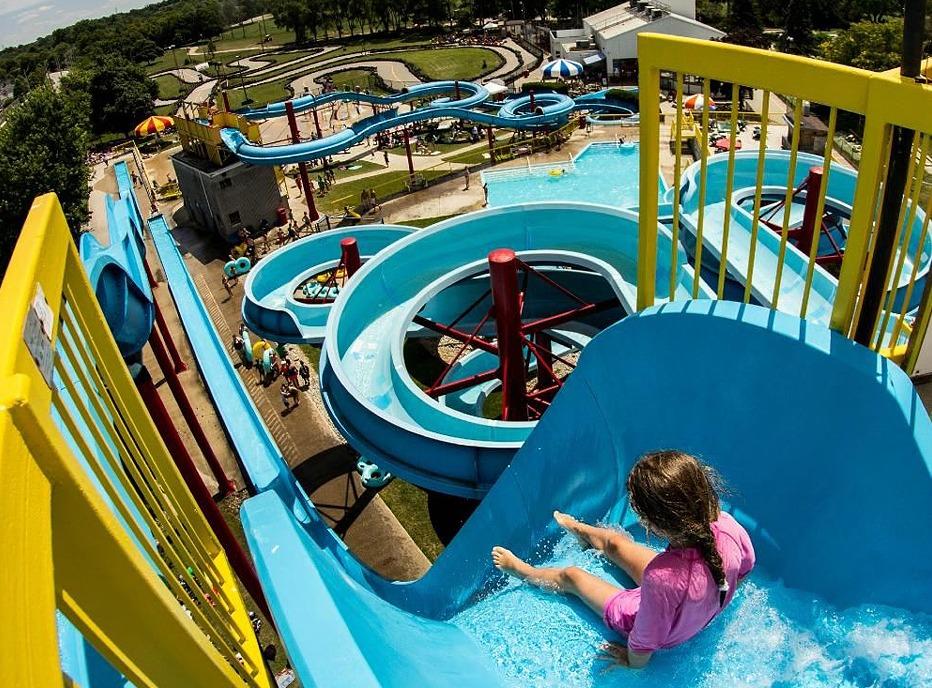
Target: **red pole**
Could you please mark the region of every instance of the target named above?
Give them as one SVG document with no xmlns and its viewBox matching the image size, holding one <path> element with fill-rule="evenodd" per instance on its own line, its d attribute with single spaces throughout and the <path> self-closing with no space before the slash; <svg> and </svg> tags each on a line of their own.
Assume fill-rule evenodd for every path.
<svg viewBox="0 0 932 688">
<path fill-rule="evenodd" d="M 319 219 L 319 214 L 316 208 L 314 200 L 313 191 L 308 178 L 306 162 L 298 163 L 300 183 L 304 191 L 308 207 L 309 217 L 312 221 Z M 288 100 L 285 104 L 290 131 L 293 143 L 300 143 L 300 135 L 292 101 Z"/>
<path fill-rule="evenodd" d="M 491 164 L 494 165 L 495 163 L 494 138 L 491 125 L 490 127 L 487 127 L 487 136 L 489 149 L 490 159 Z"/>
<path fill-rule="evenodd" d="M 458 101 L 462 98 L 461 97 L 459 82 L 460 81 L 456 80 L 454 81 L 455 91 L 455 100 Z"/>
<path fill-rule="evenodd" d="M 320 138 L 322 137 L 322 132 L 316 108 L 313 108 L 312 111 L 314 123 L 316 130 L 317 137 Z"/>
<path fill-rule="evenodd" d="M 538 385 L 538 389 L 543 389 L 552 386 L 558 382 L 557 376 L 550 374 L 553 369 L 554 361 L 552 354 L 552 340 L 549 334 L 543 331 L 538 331 L 535 336 L 535 343 L 537 346 L 535 353 L 539 362 L 537 369 Z M 546 365 L 540 365 L 541 362 Z"/>
<path fill-rule="evenodd" d="M 404 142 L 407 160 L 409 174 L 410 178 L 414 176 L 414 168 L 412 155 L 409 136 L 406 126 L 403 131 Z"/>
<path fill-rule="evenodd" d="M 273 622 L 264 594 L 251 561 L 244 552 L 227 524 L 200 475 L 153 383 L 149 371 L 141 366 L 135 376 L 135 383 L 144 403 L 155 423 L 172 459 L 225 552 L 235 572 L 269 622 Z"/>
<path fill-rule="evenodd" d="M 154 289 L 158 287 L 158 284 L 155 279 L 147 262 L 143 258 L 143 263 L 147 277 L 149 283 L 150 289 Z"/>
<path fill-rule="evenodd" d="M 532 115 L 535 109 L 535 96 L 534 91 L 532 88 L 529 92 L 530 104 L 530 108 Z"/>
<path fill-rule="evenodd" d="M 222 91 L 222 99 L 224 106 L 225 112 L 232 112 L 232 110 L 229 103 L 228 96 L 226 91 Z"/>
<path fill-rule="evenodd" d="M 156 322 L 159 332 L 164 340 L 173 365 L 174 373 L 181 373 L 188 369 L 180 355 L 176 347 L 168 329 L 159 305 L 153 297 L 153 302 Z"/>
<path fill-rule="evenodd" d="M 502 382 L 502 420 L 517 421 L 524 421 L 528 420 L 526 396 L 526 381 L 521 330 L 522 323 L 519 307 L 519 294 L 517 274 L 517 257 L 512 249 L 496 249 L 489 253 L 490 276 L 499 352 L 499 376 Z"/>
<path fill-rule="evenodd" d="M 341 240 L 340 244 L 341 248 L 341 260 L 345 269 L 347 279 L 351 277 L 358 271 L 361 266 L 361 260 L 357 240 L 352 237 L 348 237 Z"/>
<path fill-rule="evenodd" d="M 809 169 L 806 185 L 806 199 L 802 226 L 797 247 L 802 253 L 809 255 L 814 237 L 818 237 L 821 224 L 821 218 L 817 216 L 819 198 L 822 185 L 824 171 L 821 166 L 815 166 Z"/>
<path fill-rule="evenodd" d="M 153 330 L 150 336 L 149 342 L 164 376 L 169 386 L 183 416 L 189 427 L 195 440 L 217 481 L 219 486 L 221 496 L 236 489 L 235 483 L 227 477 L 202 428 L 199 421 L 177 376 L 172 367 L 170 359 L 157 332 Z"/>
</svg>

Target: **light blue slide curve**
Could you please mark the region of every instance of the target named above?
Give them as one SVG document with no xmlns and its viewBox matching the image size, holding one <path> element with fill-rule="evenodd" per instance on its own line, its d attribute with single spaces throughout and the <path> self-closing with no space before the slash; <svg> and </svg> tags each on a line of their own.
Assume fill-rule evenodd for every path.
<svg viewBox="0 0 932 688">
<path fill-rule="evenodd" d="M 399 239 L 415 231 L 409 227 L 385 225 L 376 225 L 328 231 L 311 235 L 273 252 L 255 265 L 245 281 L 242 314 L 244 323 L 256 334 L 279 343 L 319 343 L 323 341 L 325 326 L 331 308 L 329 303 L 304 303 L 293 298 L 295 291 L 312 276 L 337 267 L 341 253 L 340 243 L 342 239 L 352 237 L 356 239 L 362 260 L 366 260 Z"/>
<path fill-rule="evenodd" d="M 595 110 L 633 115 L 633 110 L 606 99 L 605 92 L 583 96 L 575 101 L 568 96 L 556 93 L 542 93 L 534 96 L 534 107 L 531 111 L 531 96 L 524 96 L 507 101 L 493 114 L 473 109 L 486 103 L 489 93 L 483 86 L 470 82 L 441 81 L 415 85 L 398 94 L 382 96 L 350 92 L 334 92 L 317 96 L 307 96 L 293 100 L 295 112 L 299 112 L 333 102 L 362 102 L 383 105 L 390 108 L 370 117 L 361 119 L 343 130 L 327 137 L 285 145 L 265 146 L 252 143 L 236 128 L 226 128 L 221 131 L 221 137 L 226 146 L 245 162 L 258 165 L 278 165 L 309 161 L 337 154 L 364 139 L 386 130 L 429 119 L 450 118 L 462 119 L 489 126 L 517 129 L 532 129 L 547 126 L 561 126 L 567 122 L 570 114 L 578 110 Z M 284 102 L 243 113 L 248 119 L 260 119 L 285 115 Z M 402 114 L 396 109 L 400 104 L 414 100 L 436 97 L 426 105 Z M 443 95 L 454 93 L 458 86 L 462 98 L 453 100 Z"/>
<path fill-rule="evenodd" d="M 137 205 L 126 161 L 119 161 L 113 166 L 120 197 L 115 201 L 109 194 L 105 198 L 105 205 L 109 242 L 105 247 L 89 232 L 82 233 L 79 242 L 79 252 L 90 282 L 110 328 L 124 357 L 132 356 L 138 353 L 148 340 L 154 321 L 153 297 L 143 263 L 145 251 L 142 235 L 143 221 Z"/>
<path fill-rule="evenodd" d="M 267 491 L 246 501 L 241 512 L 247 539 L 289 658 L 303 685 L 324 688 L 490 687 L 506 685 L 495 662 L 464 631 L 445 620 L 475 603 L 490 581 L 489 548 L 498 543 L 534 561 L 542 544 L 557 537 L 551 513 L 555 507 L 590 521 L 606 517 L 630 527 L 636 521 L 624 498 L 625 475 L 641 452 L 672 446 L 700 455 L 726 476 L 733 496 L 727 508 L 750 531 L 758 556 L 757 576 L 772 578 L 842 608 L 862 604 L 896 606 L 923 613 L 932 612 L 932 558 L 918 556 L 886 568 L 882 576 L 869 575 L 890 552 L 892 532 L 915 552 L 929 552 L 932 540 L 932 424 L 906 375 L 889 361 L 820 326 L 756 306 L 709 300 L 669 304 L 631 316 L 596 336 L 582 354 L 577 369 L 463 529 L 422 579 L 408 583 L 389 582 L 359 565 L 307 504 L 299 511 L 296 484 L 281 461 L 281 478 Z M 824 413 L 845 399 L 846 423 L 826 423 Z M 773 417 L 774 408 L 794 408 L 792 431 Z M 554 595 L 547 604 L 566 605 L 564 597 Z M 601 625 L 593 614 L 581 623 Z"/>
<path fill-rule="evenodd" d="M 758 163 L 758 151 L 742 151 L 735 154 L 734 190 L 730 210 L 731 217 L 728 241 L 727 261 L 729 274 L 743 286 L 746 280 L 753 225 L 752 209 Z M 717 269 L 723 245 L 728 155 L 718 155 L 708 159 L 703 236 L 703 265 Z M 932 235 L 927 236 L 920 254 L 918 245 L 925 214 L 918 208 L 912 226 L 904 229 L 903 236 L 909 235 L 908 254 L 898 279 L 894 307 L 898 310 L 902 304 L 913 266 L 912 256 L 921 255 L 917 279 L 908 310 L 918 306 L 932 259 Z M 758 303 L 771 305 L 779 254 L 781 236 L 759 223 L 755 263 L 752 279 L 752 294 Z M 780 288 L 779 308 L 788 312 L 800 312 L 809 257 L 788 243 Z M 846 219 L 850 217 L 857 176 L 854 171 L 837 164 L 832 166 L 828 178 L 826 206 Z M 822 324 L 829 323 L 837 282 L 834 277 L 817 264 L 814 272 L 811 294 L 807 309 L 807 320 Z M 690 249 L 693 254 L 698 223 L 700 163 L 696 162 L 684 170 L 681 196 L 683 223 L 688 233 L 683 239 L 691 242 Z M 765 157 L 763 192 L 783 199 L 787 186 L 790 158 L 789 151 L 768 150 Z M 805 180 L 811 167 L 823 165 L 822 157 L 799 152 L 790 184 L 794 189 Z M 795 203 L 790 224 L 801 222 L 802 205 Z M 782 223 L 783 209 L 774 216 L 774 222 Z"/>
<path fill-rule="evenodd" d="M 574 266 L 547 273 L 591 303 L 616 296 L 622 308 L 614 310 L 614 320 L 636 310 L 637 215 L 629 211 L 582 203 L 543 202 L 492 209 L 447 220 L 396 241 L 365 264 L 334 303 L 327 325 L 321 364 L 321 388 L 325 404 L 341 432 L 358 451 L 383 468 L 425 488 L 479 499 L 500 475 L 533 427 L 533 422 L 500 422 L 461 412 L 462 403 L 439 403 L 423 393 L 406 372 L 403 349 L 416 314 L 448 324 L 488 288 L 487 255 L 496 248 L 512 248 L 526 261 Z M 544 288 L 527 301 L 523 315 L 528 318 L 562 311 L 574 305 L 561 293 Z M 671 249 L 669 231 L 659 226 L 660 246 L 656 285 L 658 303 L 668 299 Z M 683 249 L 678 250 L 676 298 L 689 298 L 694 278 Z M 490 368 L 488 354 L 476 354 L 452 372 L 447 382 L 469 373 L 469 365 Z M 581 343 L 600 328 L 583 325 L 560 333 L 565 341 Z M 457 326 L 468 332 L 483 313 L 477 309 Z M 713 293 L 702 284 L 702 295 L 712 299 Z M 279 278 L 287 285 L 292 276 L 286 273 Z"/>
</svg>

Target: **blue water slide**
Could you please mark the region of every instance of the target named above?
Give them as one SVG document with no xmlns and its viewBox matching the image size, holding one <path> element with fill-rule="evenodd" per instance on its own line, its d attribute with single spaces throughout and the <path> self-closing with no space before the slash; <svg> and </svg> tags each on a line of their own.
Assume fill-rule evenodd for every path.
<svg viewBox="0 0 932 688">
<path fill-rule="evenodd" d="M 741 284 L 745 284 L 754 228 L 752 210 L 758 166 L 758 151 L 735 152 L 734 189 L 730 206 L 726 208 L 728 155 L 713 156 L 709 159 L 705 194 L 703 240 L 705 250 L 703 262 L 716 269 L 722 253 L 724 224 L 726 213 L 731 215 L 727 254 L 728 273 Z M 921 248 L 919 242 L 925 215 L 921 209 L 917 209 L 911 227 L 904 227 L 903 237 L 909 236 L 908 252 L 897 281 L 894 307 L 898 310 L 903 304 L 913 267 L 912 257 L 919 255 L 922 262 L 917 268 L 917 284 L 913 291 L 907 311 L 917 306 L 932 262 L 932 236 L 927 236 Z M 763 194 L 783 199 L 787 186 L 795 188 L 805 180 L 811 167 L 822 166 L 823 157 L 800 152 L 790 176 L 790 151 L 768 150 L 765 157 L 763 180 Z M 755 261 L 751 284 L 752 295 L 759 303 L 769 305 L 773 299 L 773 287 L 779 261 L 781 237 L 763 224 L 758 222 Z M 779 295 L 779 308 L 791 312 L 800 312 L 809 258 L 791 244 L 787 244 Z M 838 164 L 831 166 L 826 195 L 826 207 L 847 220 L 851 212 L 857 177 L 856 172 Z M 828 324 L 837 287 L 837 278 L 816 264 L 807 309 L 807 319 L 822 324 Z M 688 234 L 682 238 L 693 248 L 698 228 L 700 163 L 696 162 L 684 170 L 681 197 L 683 211 L 681 217 Z M 802 204 L 796 202 L 791 209 L 790 225 L 801 222 Z M 775 222 L 782 223 L 783 209 L 775 214 Z"/>
<path fill-rule="evenodd" d="M 113 167 L 119 189 L 119 199 L 105 196 L 105 208 L 109 240 L 104 246 L 90 232 L 82 233 L 79 242 L 79 252 L 93 289 L 123 356 L 128 357 L 137 354 L 147 342 L 154 320 L 153 298 L 143 262 L 145 251 L 142 235 L 142 221 L 126 162 L 120 160 Z"/>
<path fill-rule="evenodd" d="M 534 426 L 531 422 L 501 422 L 463 413 L 456 406 L 430 399 L 406 373 L 404 343 L 416 314 L 447 324 L 488 288 L 487 255 L 496 248 L 512 248 L 526 261 L 566 265 L 577 270 L 558 270 L 551 275 L 592 304 L 614 296 L 620 304 L 614 319 L 636 310 L 638 216 L 629 211 L 587 204 L 546 202 L 493 209 L 447 220 L 394 242 L 364 265 L 334 304 L 327 323 L 324 351 L 321 360 L 321 388 L 325 404 L 341 433 L 361 453 L 385 469 L 425 488 L 478 499 L 490 488 Z M 669 299 L 672 239 L 666 228 L 660 227 L 656 286 L 658 303 Z M 694 278 L 684 250 L 677 249 L 676 298 L 690 297 Z M 573 305 L 537 298 L 527 301 L 524 317 L 534 317 L 534 307 L 546 314 L 562 311 Z M 279 284 L 292 284 L 293 274 L 278 274 Z M 711 298 L 714 294 L 702 283 L 701 295 Z M 458 324 L 468 332 L 472 323 L 466 319 Z"/>
<path fill-rule="evenodd" d="M 304 519 L 295 516 L 288 490 L 269 491 L 247 500 L 241 512 L 247 539 L 288 655 L 304 685 L 353 687 L 454 686 L 461 688 L 509 685 L 497 670 L 509 653 L 494 659 L 449 619 L 485 595 L 491 575 L 489 549 L 497 543 L 534 560 L 542 544 L 558 536 L 551 512 L 556 507 L 590 521 L 606 517 L 630 527 L 636 519 L 624 499 L 626 474 L 642 452 L 672 446 L 697 454 L 726 476 L 732 493 L 727 509 L 749 530 L 758 554 L 758 573 L 843 608 L 862 604 L 895 606 L 932 613 L 932 559 L 913 556 L 908 565 L 887 567 L 883 576 L 864 575 L 889 553 L 891 532 L 923 553 L 932 546 L 932 425 L 907 376 L 893 363 L 823 327 L 759 307 L 712 300 L 667 304 L 629 317 L 596 336 L 582 354 L 576 370 L 463 529 L 423 578 L 406 584 L 381 580 L 350 556 L 309 508 Z M 845 398 L 846 424 L 825 423 L 825 412 Z M 793 432 L 773 420 L 773 408 L 794 409 Z M 485 618 L 489 633 L 512 620 L 492 615 Z M 580 621 L 595 628 L 602 622 L 591 614 Z M 565 598 L 554 595 L 547 604 L 565 606 Z M 877 457 L 883 457 L 883 478 L 878 480 Z"/>
<path fill-rule="evenodd" d="M 488 92 L 483 86 L 470 82 L 441 81 L 415 85 L 397 94 L 382 96 L 350 92 L 333 92 L 316 96 L 306 96 L 292 100 L 296 112 L 335 102 L 360 102 L 382 105 L 389 109 L 359 120 L 341 131 L 326 137 L 284 145 L 266 146 L 250 142 L 238 129 L 226 128 L 221 131 L 221 138 L 228 148 L 247 163 L 261 165 L 276 165 L 310 161 L 339 153 L 366 138 L 387 130 L 431 119 L 452 118 L 475 122 L 480 125 L 516 129 L 533 129 L 564 125 L 573 111 L 593 110 L 631 115 L 633 110 L 605 98 L 605 92 L 584 95 L 575 100 L 563 94 L 545 93 L 518 97 L 496 106 L 496 112 L 487 112 L 478 106 L 488 107 Z M 247 119 L 262 119 L 286 114 L 285 102 L 280 102 L 242 113 Z M 431 102 L 404 114 L 396 109 L 402 103 L 434 97 Z M 443 95 L 455 92 L 458 87 L 461 96 L 455 101 Z"/>
<path fill-rule="evenodd" d="M 280 476 L 280 464 L 284 463 L 281 453 L 260 416 L 248 392 L 242 382 L 215 328 L 162 215 L 155 215 L 148 220 L 150 233 L 184 329 L 195 355 L 196 362 L 230 440 L 242 464 L 248 467 L 244 474 L 255 489 L 266 488 Z"/>
<path fill-rule="evenodd" d="M 309 278 L 336 267 L 341 255 L 340 243 L 344 238 L 355 237 L 361 257 L 366 260 L 399 239 L 415 231 L 409 227 L 381 225 L 334 230 L 308 236 L 272 253 L 256 264 L 245 281 L 242 317 L 248 328 L 260 336 L 277 342 L 318 344 L 323 341 L 325 325 L 330 311 L 330 303 L 307 303 L 295 298 L 295 293 Z"/>
</svg>

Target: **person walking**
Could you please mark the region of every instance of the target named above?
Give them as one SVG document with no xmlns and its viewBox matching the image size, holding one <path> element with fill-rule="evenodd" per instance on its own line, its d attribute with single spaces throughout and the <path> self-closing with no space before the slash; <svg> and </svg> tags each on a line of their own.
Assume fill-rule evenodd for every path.
<svg viewBox="0 0 932 688">
<path fill-rule="evenodd" d="M 464 190 L 469 190 L 470 186 L 470 175 L 469 166 L 465 166 L 463 171 L 464 175 L 465 185 Z"/>
</svg>

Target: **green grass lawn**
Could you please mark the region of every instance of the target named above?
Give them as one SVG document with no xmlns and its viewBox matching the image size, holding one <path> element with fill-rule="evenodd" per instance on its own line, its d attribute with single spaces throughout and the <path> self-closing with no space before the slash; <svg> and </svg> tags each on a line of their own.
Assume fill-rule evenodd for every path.
<svg viewBox="0 0 932 688">
<path fill-rule="evenodd" d="M 430 80 L 448 80 L 452 79 L 471 80 L 495 70 L 504 64 L 504 60 L 499 54 L 485 48 L 477 47 L 403 51 L 383 58 L 403 61 L 417 68 Z M 379 59 L 378 55 L 371 59 Z"/>
<path fill-rule="evenodd" d="M 352 177 L 356 175 L 381 169 L 384 169 L 384 165 L 360 159 L 346 163 L 346 168 L 340 167 L 334 170 L 335 175 L 338 180 Z M 309 174 L 314 175 L 321 174 L 324 168 L 322 166 L 314 167 L 308 169 Z"/>
<path fill-rule="evenodd" d="M 191 91 L 191 86 L 183 82 L 175 76 L 170 74 L 160 76 L 152 78 L 158 84 L 158 98 L 162 100 L 173 100 L 181 98 L 187 95 Z"/>
<path fill-rule="evenodd" d="M 284 82 L 273 82 L 256 86 L 246 85 L 247 95 L 253 101 L 247 105 L 253 108 L 270 103 L 281 101 L 290 98 L 291 94 L 284 87 Z M 246 97 L 238 79 L 234 77 L 230 79 L 230 88 L 227 93 L 231 108 L 235 110 L 243 106 Z"/>
<path fill-rule="evenodd" d="M 271 45 L 283 45 L 294 42 L 295 36 L 294 31 L 277 26 L 271 17 L 267 17 L 262 23 L 258 21 L 242 26 L 227 29 L 222 33 L 220 38 L 214 41 L 216 50 L 229 50 L 241 48 L 258 47 L 264 34 L 271 35 Z"/>
<path fill-rule="evenodd" d="M 405 220 L 399 221 L 397 224 L 419 228 L 424 228 L 455 216 L 455 214 L 449 214 L 451 215 L 438 216 L 434 217 Z"/>
<path fill-rule="evenodd" d="M 228 68 L 236 69 L 231 67 L 232 63 L 243 57 L 253 57 L 257 60 L 269 63 L 263 69 L 276 65 L 281 65 L 320 52 L 318 48 L 305 50 L 291 50 L 280 52 L 264 53 L 259 49 L 243 51 L 242 53 L 222 53 L 217 55 L 217 59 L 221 59 Z"/>
<path fill-rule="evenodd" d="M 360 203 L 360 194 L 365 189 L 375 189 L 378 199 L 383 199 L 403 190 L 408 177 L 407 171 L 392 171 L 339 183 L 333 186 L 327 194 L 317 199 L 319 209 L 331 213 L 342 213 L 344 206 L 354 207 Z M 419 171 L 429 181 L 447 173 L 447 169 Z"/>
<path fill-rule="evenodd" d="M 379 493 L 382 499 L 414 541 L 432 563 L 442 552 L 444 547 L 437 537 L 430 522 L 427 506 L 427 496 L 425 492 L 411 484 L 396 478 Z"/>
<path fill-rule="evenodd" d="M 187 48 L 176 48 L 171 51 L 166 51 L 163 55 L 153 62 L 145 65 L 145 69 L 147 73 L 152 74 L 170 69 L 174 69 L 176 65 L 176 57 L 177 59 L 177 67 L 182 68 L 193 65 L 190 63 L 186 65 L 185 61 L 187 57 Z"/>
<path fill-rule="evenodd" d="M 154 108 L 154 114 L 161 115 L 174 116 L 177 106 L 174 104 L 170 104 L 166 105 L 160 106 Z"/>
<path fill-rule="evenodd" d="M 343 71 L 335 72 L 328 74 L 332 80 L 336 90 L 351 91 L 358 87 L 361 90 L 369 90 L 369 92 L 378 95 L 383 95 L 389 92 L 380 86 L 381 83 L 373 72 L 365 69 L 348 69 Z"/>
</svg>

